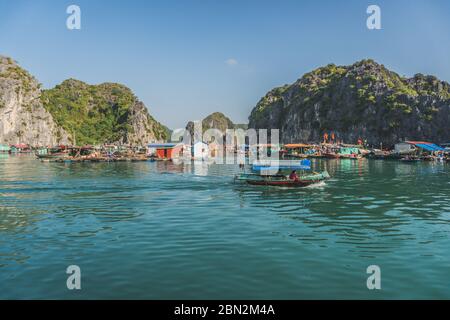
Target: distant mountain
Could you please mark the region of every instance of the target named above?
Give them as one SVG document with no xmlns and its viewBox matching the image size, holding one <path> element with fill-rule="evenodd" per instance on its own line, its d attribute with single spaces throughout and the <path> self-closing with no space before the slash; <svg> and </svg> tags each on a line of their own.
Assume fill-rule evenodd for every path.
<svg viewBox="0 0 450 320">
<path fill-rule="evenodd" d="M 212 128 L 218 129 L 224 132 L 228 129 L 233 129 L 234 127 L 234 123 L 227 117 L 222 113 L 220 112 L 214 112 L 203 119 L 202 124 L 204 132 L 205 131 Z"/>
<path fill-rule="evenodd" d="M 98 85 L 90 85 L 76 79 L 69 79 L 52 89 L 43 91 L 41 100 L 45 108 L 51 113 L 58 124 L 73 136 L 77 144 L 121 143 L 143 145 L 151 141 L 161 141 L 167 139 L 167 129 L 152 117 L 145 106 L 133 93 L 130 89 L 123 85 L 114 83 L 105 83 Z"/>
<path fill-rule="evenodd" d="M 209 129 L 218 129 L 225 134 L 227 129 L 246 129 L 248 125 L 244 124 L 235 124 L 226 116 L 220 112 L 214 112 L 202 120 L 202 127 L 203 133 Z M 191 132 L 192 136 L 194 129 L 194 122 L 190 121 L 186 126 L 186 129 Z"/>
<path fill-rule="evenodd" d="M 54 145 L 60 143 L 68 143 L 69 139 L 68 133 L 62 128 L 56 124 L 53 117 L 44 107 L 40 99 L 41 93 L 40 85 L 36 79 L 9 57 L 0 56 L 0 144 L 14 144 L 25 143 L 35 146 L 39 146 Z"/>
<path fill-rule="evenodd" d="M 404 78 L 372 60 L 363 60 L 349 66 L 338 66 L 331 64 L 308 73 L 294 83 L 273 89 L 262 98 L 251 112 L 249 123 L 249 128 L 280 129 L 280 138 L 284 143 L 321 141 L 324 133 L 334 132 L 337 139 L 350 143 L 356 142 L 358 138 L 366 139 L 369 143 L 377 145 L 382 141 L 386 146 L 405 139 L 418 140 L 430 140 L 436 142 L 450 141 L 450 84 L 440 80 L 433 76 L 418 74 L 411 78 Z"/>
<path fill-rule="evenodd" d="M 248 124 L 234 124 L 234 129 L 238 129 L 247 130 L 248 128 Z"/>
</svg>

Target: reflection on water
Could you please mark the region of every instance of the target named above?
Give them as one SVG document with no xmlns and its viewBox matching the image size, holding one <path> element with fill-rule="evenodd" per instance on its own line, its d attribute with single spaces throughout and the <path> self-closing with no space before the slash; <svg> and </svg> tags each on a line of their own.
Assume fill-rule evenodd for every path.
<svg viewBox="0 0 450 320">
<path fill-rule="evenodd" d="M 376 297 L 450 298 L 450 290 L 444 284 L 447 280 L 450 207 L 450 166 L 445 164 L 405 164 L 393 161 L 349 160 L 313 160 L 313 170 L 327 170 L 333 177 L 326 182 L 303 189 L 252 186 L 234 183 L 233 175 L 239 172 L 238 166 L 199 162 L 188 164 L 167 162 L 83 163 L 65 164 L 41 163 L 28 156 L 16 157 L 4 155 L 0 158 L 0 279 L 6 289 L 0 294 L 1 298 L 72 298 L 64 289 L 64 268 L 70 263 L 82 264 L 87 274 L 98 274 L 100 278 L 88 277 L 90 281 L 80 298 L 351 298 L 372 297 L 365 287 L 365 267 L 370 264 L 380 264 L 389 281 L 383 283 L 389 290 Z M 41 279 L 42 286 L 26 285 L 34 279 Z M 411 290 L 410 277 L 415 279 L 415 290 Z M 268 284 L 267 276 L 274 281 Z"/>
</svg>

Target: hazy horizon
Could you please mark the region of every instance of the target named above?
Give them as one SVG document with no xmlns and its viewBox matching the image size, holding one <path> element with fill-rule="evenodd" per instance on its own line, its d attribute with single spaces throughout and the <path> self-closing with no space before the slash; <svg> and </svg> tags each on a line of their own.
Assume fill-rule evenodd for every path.
<svg viewBox="0 0 450 320">
<path fill-rule="evenodd" d="M 430 74 L 446 81 L 450 81 L 450 45 L 449 41 L 450 25 L 443 14 L 450 9 L 450 4 L 443 1 L 425 2 L 389 1 L 349 1 L 345 4 L 328 1 L 314 2 L 282 1 L 276 4 L 264 1 L 228 2 L 182 1 L 147 2 L 94 1 L 21 1 L 0 4 L 0 54 L 11 57 L 36 77 L 48 89 L 69 78 L 73 78 L 92 84 L 115 82 L 128 86 L 146 105 L 152 115 L 161 123 L 173 129 L 185 126 L 189 120 L 199 120 L 213 112 L 220 111 L 236 123 L 247 123 L 250 112 L 262 96 L 274 87 L 293 82 L 307 72 L 330 63 L 348 65 L 363 59 L 372 59 L 401 75 L 410 77 L 417 73 Z M 71 3 L 80 6 L 82 13 L 82 30 L 67 30 L 65 23 L 67 18 L 66 9 Z M 368 30 L 366 26 L 367 8 L 371 3 L 381 7 L 382 30 Z"/>
</svg>

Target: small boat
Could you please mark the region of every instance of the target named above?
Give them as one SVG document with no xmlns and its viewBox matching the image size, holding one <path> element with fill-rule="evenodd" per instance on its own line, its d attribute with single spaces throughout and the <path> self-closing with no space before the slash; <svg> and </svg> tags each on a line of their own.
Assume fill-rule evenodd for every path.
<svg viewBox="0 0 450 320">
<path fill-rule="evenodd" d="M 62 159 L 68 158 L 69 154 L 68 148 L 65 146 L 59 146 L 55 147 L 46 149 L 38 150 L 35 154 L 38 159 L 42 161 L 54 161 Z"/>
<path fill-rule="evenodd" d="M 36 157 L 41 160 L 52 160 L 63 159 L 68 157 L 68 154 L 64 152 L 55 152 L 57 153 L 45 154 L 37 154 Z"/>
<path fill-rule="evenodd" d="M 341 154 L 340 157 L 341 159 L 345 159 L 358 160 L 363 158 L 364 157 L 360 154 Z"/>
<path fill-rule="evenodd" d="M 416 163 L 421 161 L 421 159 L 420 158 L 407 156 L 408 157 L 401 158 L 400 161 L 404 163 Z"/>
<path fill-rule="evenodd" d="M 336 153 L 330 152 L 324 152 L 323 151 L 322 156 L 329 159 L 339 159 L 340 157 L 340 155 Z"/>
<path fill-rule="evenodd" d="M 252 185 L 274 186 L 291 187 L 303 187 L 318 183 L 325 180 L 331 178 L 327 171 L 324 171 L 319 173 L 314 172 L 312 173 L 300 175 L 297 180 L 291 180 L 288 176 L 280 174 L 274 175 L 263 175 L 252 173 L 245 173 L 235 176 L 235 181 L 242 182 Z"/>
</svg>

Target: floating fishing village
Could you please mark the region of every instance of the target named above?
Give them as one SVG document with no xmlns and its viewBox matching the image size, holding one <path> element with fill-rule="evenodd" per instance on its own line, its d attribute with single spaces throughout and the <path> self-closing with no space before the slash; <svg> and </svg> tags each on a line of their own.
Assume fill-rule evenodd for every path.
<svg viewBox="0 0 450 320">
<path fill-rule="evenodd" d="M 0 108 L 0 153 L 33 154 L 42 162 L 76 163 L 95 162 L 188 161 L 214 161 L 221 158 L 240 158 L 236 163 L 245 171 L 250 165 L 252 173 L 242 173 L 234 179 L 256 185 L 304 186 L 330 178 L 328 172 L 311 172 L 311 159 L 359 160 L 363 159 L 394 160 L 404 163 L 432 162 L 449 163 L 449 129 L 450 115 L 447 102 L 450 97 L 450 85 L 432 76 L 415 75 L 412 79 L 403 78 L 370 59 L 362 60 L 348 66 L 327 65 L 306 74 L 295 83 L 272 89 L 253 108 L 246 124 L 235 124 L 221 112 L 214 112 L 201 121 L 188 122 L 184 130 L 187 139 L 173 136 L 174 132 L 154 119 L 146 107 L 126 86 L 115 83 L 92 85 L 73 79 L 66 80 L 52 89 L 42 91 L 35 78 L 10 58 L 0 56 L 0 80 L 5 83 Z M 279 137 L 267 144 L 267 136 L 247 137 L 248 132 L 275 130 L 279 131 Z M 245 133 L 245 139 L 239 139 L 234 131 L 232 140 L 225 134 L 228 130 L 240 130 Z M 211 129 L 220 132 L 212 139 L 206 139 L 204 133 Z M 22 95 L 20 103 L 11 98 L 18 93 Z M 337 91 L 334 82 L 339 82 L 342 89 Z"/>
<path fill-rule="evenodd" d="M 222 145 L 215 143 L 196 142 L 192 144 L 176 143 L 153 143 L 140 147 L 117 145 L 87 146 L 78 147 L 61 145 L 52 147 L 31 147 L 27 144 L 5 145 L 0 145 L 0 152 L 14 154 L 34 154 L 37 159 L 44 162 L 77 163 L 81 162 L 162 161 L 172 161 L 177 163 L 181 160 L 214 162 L 219 155 L 229 157 L 242 156 L 251 167 L 251 173 L 241 173 L 235 176 L 235 181 L 239 181 L 254 185 L 303 187 L 331 178 L 327 171 L 319 172 L 311 172 L 311 159 L 318 158 L 334 160 L 362 160 L 366 158 L 380 160 L 395 160 L 404 163 L 417 163 L 423 161 L 444 163 L 450 161 L 450 143 L 438 145 L 433 143 L 421 141 L 406 141 L 394 145 L 392 149 L 379 149 L 366 147 L 362 139 L 358 139 L 357 144 L 352 145 L 334 141 L 334 135 L 325 133 L 322 142 L 317 144 L 293 143 L 288 144 Z M 276 154 L 279 158 L 273 158 L 272 154 Z M 244 164 L 240 164 L 241 169 L 245 168 Z"/>
<path fill-rule="evenodd" d="M 364 158 L 386 160 L 396 160 L 404 162 L 434 161 L 443 162 L 450 162 L 450 143 L 438 145 L 430 142 L 418 141 L 407 141 L 396 144 L 391 150 L 370 148 L 360 144 L 353 144 L 325 142 L 317 144 L 294 143 L 286 144 L 265 144 L 234 146 L 223 146 L 223 154 L 232 154 L 259 155 L 263 158 L 270 157 L 273 152 L 279 153 L 280 159 L 313 158 L 338 159 L 347 159 L 356 160 Z M 44 162 L 96 162 L 119 161 L 170 161 L 182 158 L 187 150 L 192 156 L 192 160 L 205 160 L 214 159 L 218 153 L 219 144 L 199 142 L 200 146 L 180 143 L 157 143 L 139 147 L 114 145 L 90 146 L 73 146 L 61 145 L 50 147 L 32 147 L 27 144 L 5 145 L 0 145 L 0 153 L 9 154 L 35 154 L 36 158 Z"/>
</svg>

